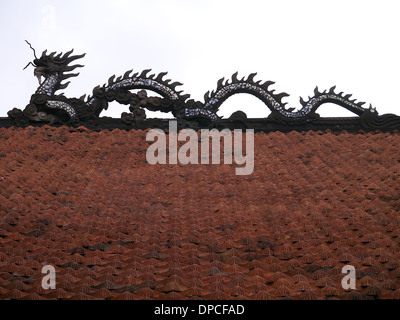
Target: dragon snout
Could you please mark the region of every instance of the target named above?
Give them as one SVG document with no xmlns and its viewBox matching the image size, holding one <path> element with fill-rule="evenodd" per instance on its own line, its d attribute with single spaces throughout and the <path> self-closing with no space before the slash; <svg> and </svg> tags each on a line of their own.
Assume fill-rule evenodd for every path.
<svg viewBox="0 0 400 320">
<path fill-rule="evenodd" d="M 34 70 L 34 74 L 38 79 L 40 86 L 42 83 L 42 75 L 44 78 L 44 76 L 46 72 L 45 73 L 45 68 L 43 67 L 36 67 Z"/>
</svg>

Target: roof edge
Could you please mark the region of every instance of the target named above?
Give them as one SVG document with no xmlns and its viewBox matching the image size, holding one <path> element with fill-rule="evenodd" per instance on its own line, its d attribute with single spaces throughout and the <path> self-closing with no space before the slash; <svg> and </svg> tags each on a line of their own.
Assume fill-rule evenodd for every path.
<svg viewBox="0 0 400 320">
<path fill-rule="evenodd" d="M 121 118 L 101 117 L 92 122 L 78 123 L 65 123 L 51 124 L 44 122 L 38 122 L 32 121 L 18 125 L 11 117 L 0 117 L 0 128 L 4 128 L 19 127 L 19 128 L 48 126 L 57 127 L 65 126 L 73 128 L 84 127 L 88 129 L 96 131 L 120 129 L 125 131 L 155 129 L 168 130 L 170 121 L 177 121 L 177 126 L 179 130 L 184 129 L 191 129 L 195 130 L 208 129 L 215 129 L 222 130 L 224 129 L 235 130 L 239 129 L 244 130 L 251 129 L 257 132 L 273 132 L 277 131 L 284 132 L 299 131 L 297 132 L 312 131 L 323 131 L 340 132 L 344 131 L 361 133 L 374 131 L 387 132 L 396 132 L 400 131 L 400 117 L 392 114 L 381 115 L 383 116 L 365 117 L 322 118 L 306 119 L 303 121 L 285 121 L 281 119 L 267 118 L 237 118 L 221 119 L 211 122 L 201 118 L 187 120 L 183 119 L 137 119 L 131 123 L 124 122 Z"/>
</svg>

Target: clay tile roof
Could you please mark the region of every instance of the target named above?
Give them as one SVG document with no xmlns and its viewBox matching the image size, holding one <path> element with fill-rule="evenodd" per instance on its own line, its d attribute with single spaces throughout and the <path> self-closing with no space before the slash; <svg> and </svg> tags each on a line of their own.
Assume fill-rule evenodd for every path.
<svg viewBox="0 0 400 320">
<path fill-rule="evenodd" d="M 255 138 L 255 165 L 253 175 L 235 176 L 233 165 L 149 165 L 146 160 L 146 131 L 102 130 L 98 132 L 82 128 L 48 127 L 10 128 L 0 130 L 0 299 L 56 299 L 60 300 L 229 299 L 400 299 L 400 250 L 397 244 L 400 234 L 399 133 L 295 132 L 256 133 Z M 46 290 L 41 287 L 42 269 L 46 264 L 56 267 L 56 290 Z M 357 290 L 342 289 L 342 269 L 346 264 L 356 267 Z M 62 144 L 55 141 L 56 137 L 62 138 Z"/>
</svg>

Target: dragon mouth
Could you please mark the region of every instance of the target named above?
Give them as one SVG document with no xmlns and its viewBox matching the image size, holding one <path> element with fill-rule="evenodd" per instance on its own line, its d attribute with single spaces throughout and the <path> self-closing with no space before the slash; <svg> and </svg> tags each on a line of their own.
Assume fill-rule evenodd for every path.
<svg viewBox="0 0 400 320">
<path fill-rule="evenodd" d="M 43 67 L 36 67 L 34 70 L 34 75 L 38 78 L 39 84 L 40 86 L 42 83 L 42 77 L 44 77 L 45 73 L 45 68 Z"/>
<path fill-rule="evenodd" d="M 40 75 L 36 75 L 36 76 L 38 79 L 39 85 L 42 85 L 43 81 L 42 80 L 42 76 Z"/>
</svg>

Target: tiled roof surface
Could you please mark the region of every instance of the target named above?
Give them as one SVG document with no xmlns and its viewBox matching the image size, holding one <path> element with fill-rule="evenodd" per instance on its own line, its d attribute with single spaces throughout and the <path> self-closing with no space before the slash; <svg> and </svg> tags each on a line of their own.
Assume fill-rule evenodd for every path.
<svg viewBox="0 0 400 320">
<path fill-rule="evenodd" d="M 255 135 L 255 169 L 251 176 L 235 176 L 234 165 L 149 165 L 146 160 L 146 151 L 150 144 L 144 131 L 91 131 L 81 128 L 30 128 L 23 129 L 0 129 L 0 299 L 368 299 L 400 299 L 400 137 L 399 133 L 337 134 L 326 132 L 259 133 Z M 346 290 L 341 287 L 344 265 L 353 265 L 357 271 L 357 290 Z M 43 276 L 41 269 L 46 265 L 56 266 L 56 290 L 46 290 L 41 287 Z"/>
</svg>

